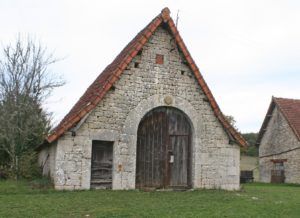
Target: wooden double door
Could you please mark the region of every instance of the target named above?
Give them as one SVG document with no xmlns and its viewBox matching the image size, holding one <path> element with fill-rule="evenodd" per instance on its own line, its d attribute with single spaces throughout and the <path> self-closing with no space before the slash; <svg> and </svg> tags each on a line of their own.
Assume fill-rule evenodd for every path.
<svg viewBox="0 0 300 218">
<path fill-rule="evenodd" d="M 183 112 L 175 108 L 169 107 L 160 107 L 154 109 L 146 114 L 139 124 L 137 142 L 136 188 L 143 188 L 148 187 L 157 188 L 189 188 L 191 185 L 191 127 L 187 117 Z"/>
</svg>

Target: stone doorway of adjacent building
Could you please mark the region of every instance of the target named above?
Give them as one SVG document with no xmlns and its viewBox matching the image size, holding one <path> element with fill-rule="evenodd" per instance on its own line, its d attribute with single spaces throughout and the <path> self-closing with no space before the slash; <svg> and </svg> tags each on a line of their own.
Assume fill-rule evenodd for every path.
<svg viewBox="0 0 300 218">
<path fill-rule="evenodd" d="M 166 189 L 170 188 L 175 189 L 185 189 L 191 187 L 191 147 L 192 131 L 189 119 L 181 110 L 171 107 L 159 107 L 152 110 L 145 115 L 140 122 L 138 129 L 137 144 L 136 175 L 136 188 L 162 188 Z"/>
<path fill-rule="evenodd" d="M 271 160 L 273 163 L 273 169 L 271 171 L 271 183 L 284 183 L 285 181 L 285 177 L 284 162 L 287 160 L 285 159 L 274 159 L 276 160 Z"/>
</svg>

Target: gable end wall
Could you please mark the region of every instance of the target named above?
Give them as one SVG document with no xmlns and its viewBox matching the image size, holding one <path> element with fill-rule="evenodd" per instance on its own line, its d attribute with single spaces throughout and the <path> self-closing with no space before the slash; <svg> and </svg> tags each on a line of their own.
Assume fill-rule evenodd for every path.
<svg viewBox="0 0 300 218">
<path fill-rule="evenodd" d="M 285 172 L 285 183 L 300 183 L 300 149 L 298 149 L 281 154 L 277 155 L 272 155 L 287 151 L 296 148 L 300 148 L 300 143 L 296 136 L 283 115 L 276 106 L 273 111 L 272 117 L 267 127 L 267 130 L 264 135 L 261 141 L 259 149 L 259 156 L 262 158 L 259 158 L 260 180 L 263 182 L 271 182 L 271 171 L 273 168 L 273 163 L 270 161 L 273 159 L 287 159 L 287 162 L 284 162 Z M 271 155 L 272 156 L 264 157 L 261 156 Z"/>
<path fill-rule="evenodd" d="M 137 127 L 141 118 L 150 110 L 159 106 L 170 106 L 178 108 L 188 115 L 191 120 L 194 131 L 193 135 L 192 180 L 194 188 L 210 188 L 239 189 L 239 145 L 229 145 L 229 140 L 223 128 L 215 116 L 194 75 L 184 62 L 182 56 L 178 50 L 173 38 L 167 31 L 160 26 L 143 48 L 141 55 L 137 55 L 129 65 L 120 78 L 114 85 L 115 89 L 109 91 L 101 102 L 90 114 L 84 123 L 79 129 L 74 137 L 68 132 L 58 140 L 56 160 L 56 167 L 55 188 L 60 189 L 90 189 L 91 152 L 92 140 L 103 140 L 114 141 L 113 172 L 113 189 L 135 189 L 136 140 Z M 156 54 L 164 55 L 164 64 L 156 64 Z M 172 105 L 167 105 L 164 101 L 165 96 L 170 96 L 173 100 Z M 137 69 L 134 63 L 139 63 Z"/>
</svg>

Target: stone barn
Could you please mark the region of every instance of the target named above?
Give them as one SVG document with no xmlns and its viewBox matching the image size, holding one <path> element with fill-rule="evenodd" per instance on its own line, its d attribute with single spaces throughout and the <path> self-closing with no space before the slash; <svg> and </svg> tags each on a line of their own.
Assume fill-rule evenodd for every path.
<svg viewBox="0 0 300 218">
<path fill-rule="evenodd" d="M 240 146 L 247 144 L 240 135 L 226 120 L 183 41 L 170 15 L 170 9 L 166 8 L 143 29 L 136 36 L 121 52 L 109 66 L 100 74 L 70 111 L 48 137 L 43 145 L 39 146 L 39 162 L 43 169 L 43 173 L 50 176 L 53 180 L 56 189 L 80 189 L 101 188 L 124 189 L 165 189 L 216 188 L 231 190 L 239 189 Z"/>
<path fill-rule="evenodd" d="M 300 183 L 300 100 L 281 98 L 277 98 L 273 97 L 259 134 L 257 141 L 257 145 L 259 146 L 259 163 L 260 179 L 262 182 L 287 183 Z"/>
</svg>

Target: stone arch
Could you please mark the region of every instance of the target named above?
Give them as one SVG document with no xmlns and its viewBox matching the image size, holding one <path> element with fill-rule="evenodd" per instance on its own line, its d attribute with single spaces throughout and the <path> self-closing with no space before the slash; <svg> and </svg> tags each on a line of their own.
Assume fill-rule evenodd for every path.
<svg viewBox="0 0 300 218">
<path fill-rule="evenodd" d="M 136 172 L 136 188 L 143 188 L 147 187 L 158 188 L 176 188 L 180 187 L 186 189 L 191 187 L 191 151 L 192 133 L 191 122 L 187 115 L 182 111 L 174 107 L 166 106 L 157 107 L 148 112 L 142 119 L 139 124 L 137 137 Z"/>
<path fill-rule="evenodd" d="M 191 169 L 192 185 L 194 187 L 200 187 L 199 180 L 200 182 L 200 174 L 199 170 L 195 171 L 195 165 L 200 163 L 199 157 L 195 158 L 198 154 L 200 149 L 201 139 L 201 133 L 203 133 L 205 129 L 204 124 L 202 121 L 202 117 L 196 110 L 191 103 L 184 99 L 176 96 L 157 95 L 153 95 L 148 98 L 141 101 L 128 115 L 124 123 L 120 136 L 120 141 L 123 145 L 127 145 L 129 156 L 127 160 L 129 159 L 131 163 L 130 176 L 128 183 L 125 188 L 135 188 L 135 182 L 136 160 L 136 149 L 137 133 L 140 121 L 148 112 L 157 107 L 161 107 L 163 106 L 176 108 L 182 111 L 189 118 L 192 130 L 192 140 L 191 144 L 192 154 L 192 165 Z"/>
<path fill-rule="evenodd" d="M 128 115 L 124 123 L 122 134 L 132 135 L 136 135 L 140 121 L 148 112 L 157 107 L 166 106 L 173 107 L 178 109 L 185 113 L 190 120 L 191 124 L 194 133 L 198 138 L 197 130 L 203 129 L 203 123 L 201 118 L 194 107 L 186 100 L 175 96 L 171 96 L 153 95 L 148 98 L 141 101 Z M 166 104 L 166 97 L 172 99 L 170 104 Z"/>
</svg>

